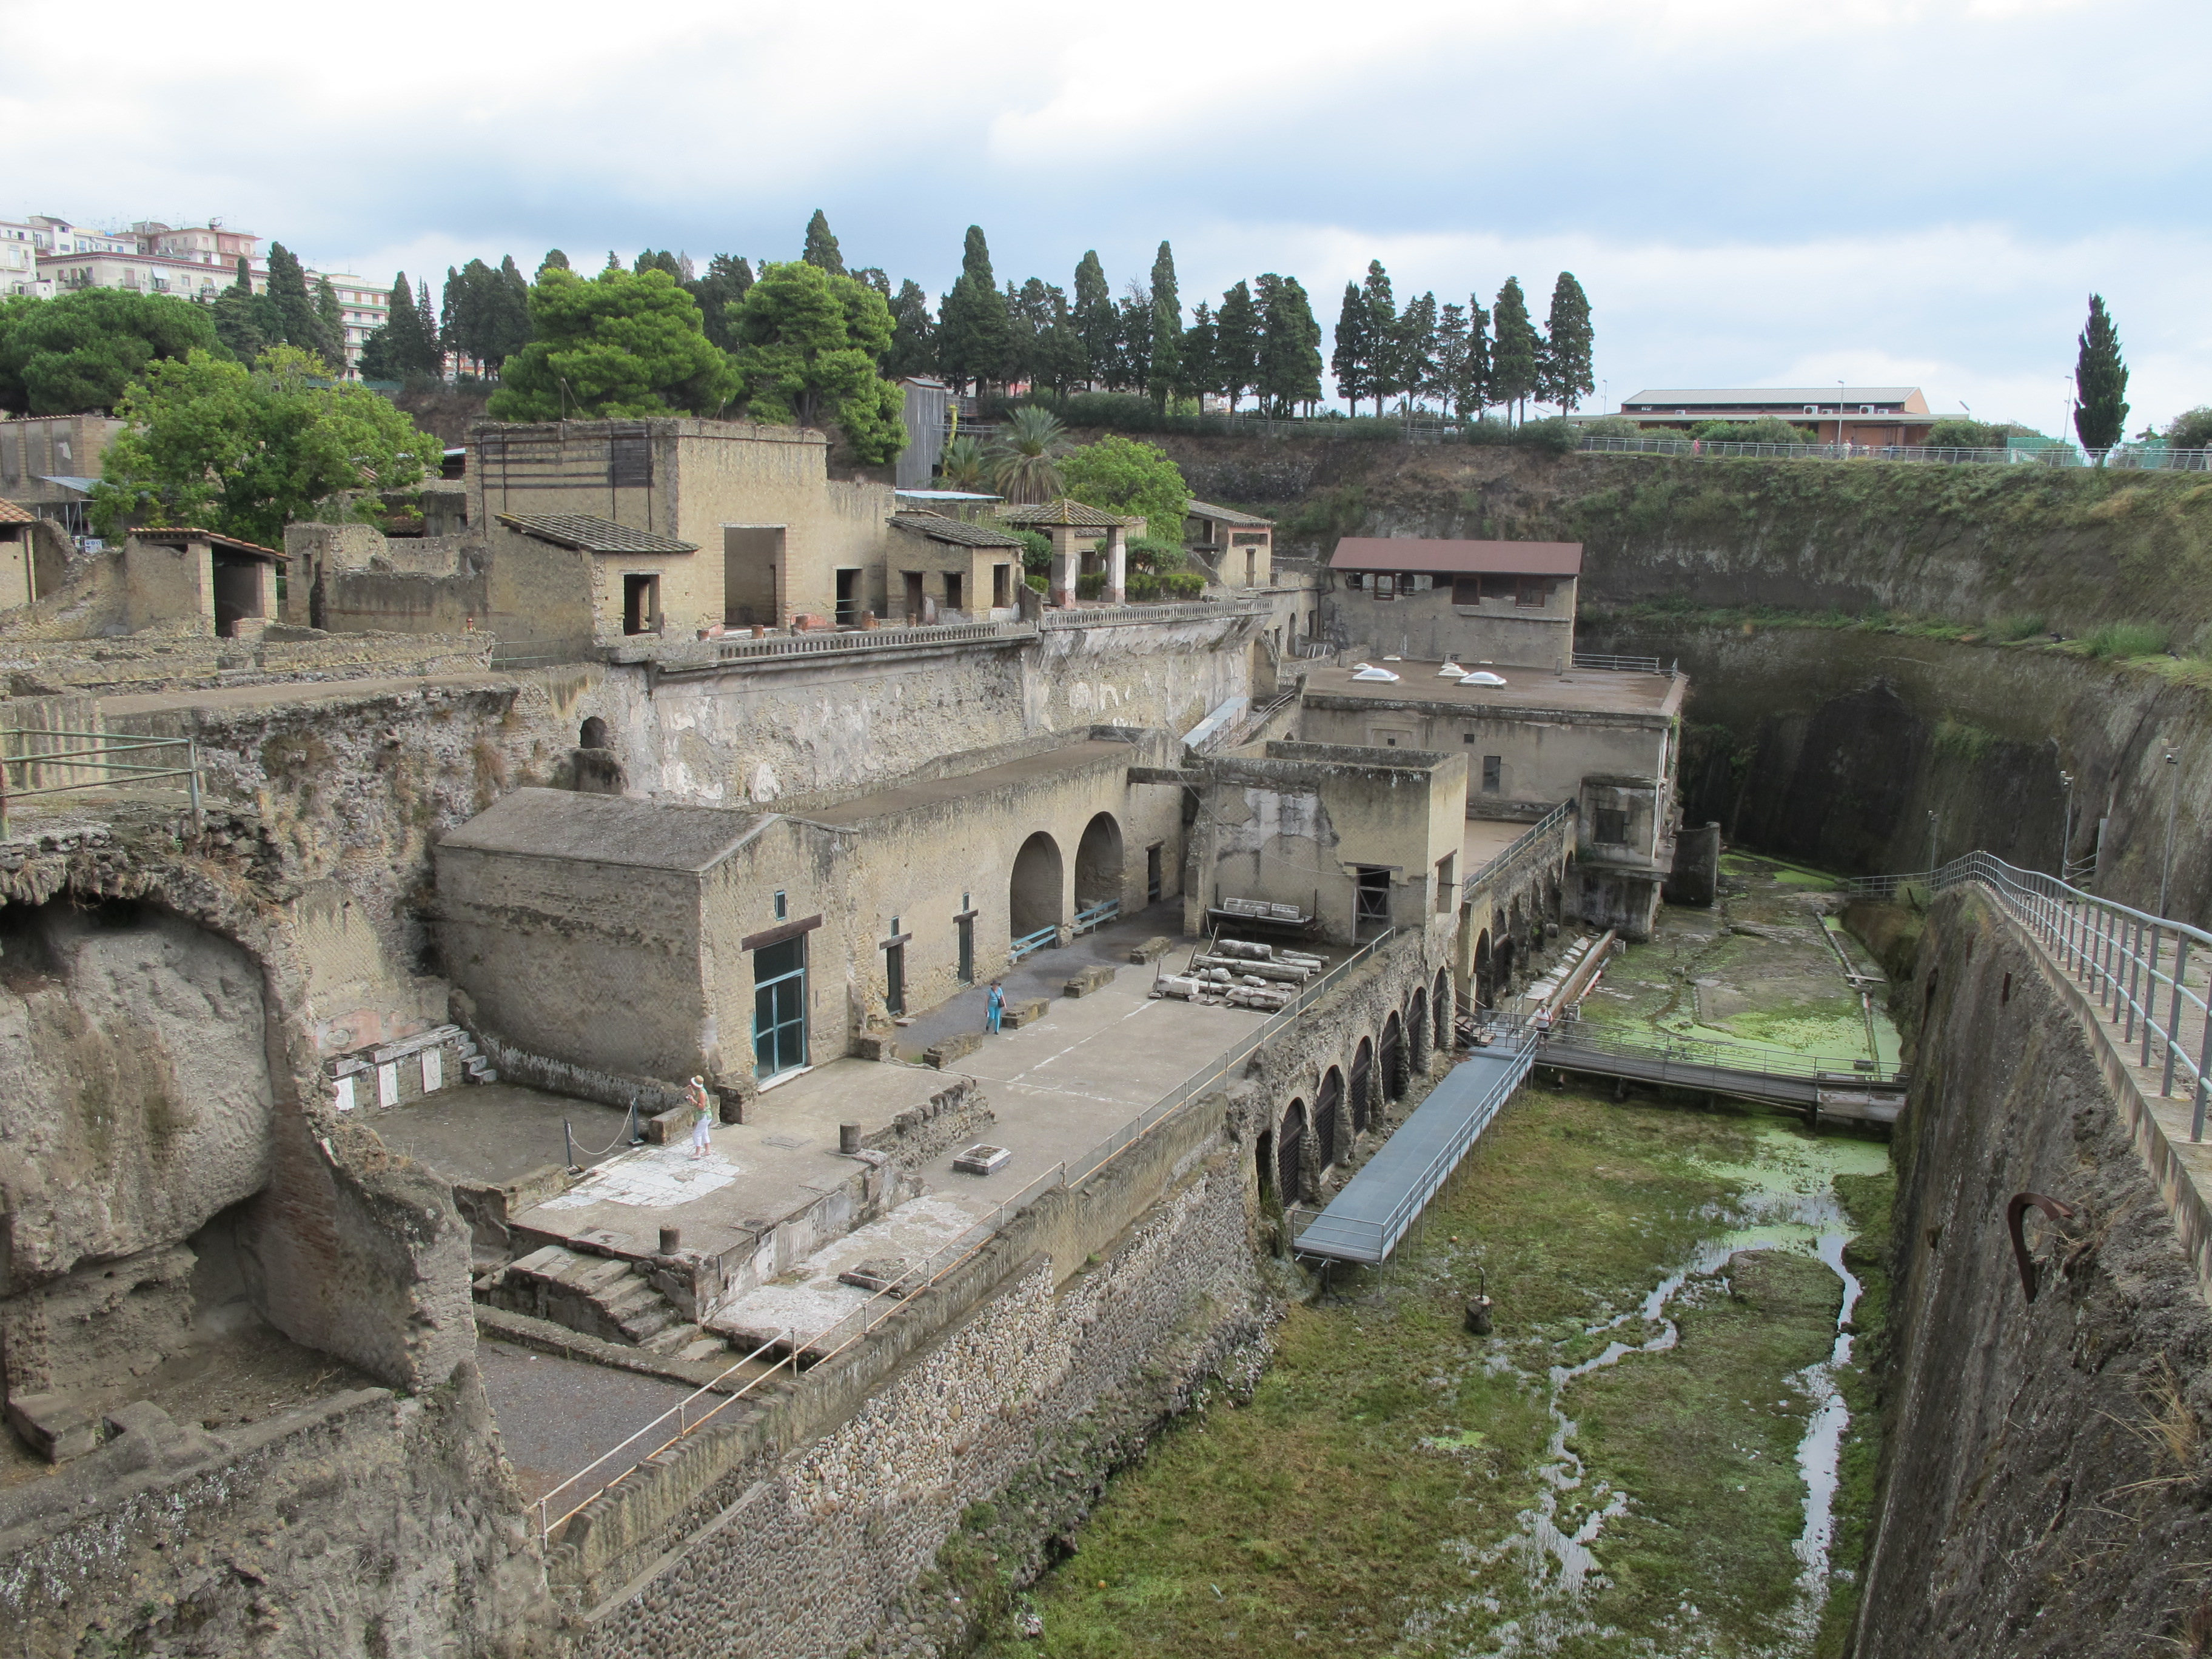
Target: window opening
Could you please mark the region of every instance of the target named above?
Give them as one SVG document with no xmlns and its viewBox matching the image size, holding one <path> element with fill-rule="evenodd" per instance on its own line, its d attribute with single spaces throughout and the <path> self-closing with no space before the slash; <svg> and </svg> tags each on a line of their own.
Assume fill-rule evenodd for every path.
<svg viewBox="0 0 2212 1659">
<path fill-rule="evenodd" d="M 1600 808 L 1594 812 L 1594 840 L 1600 844 L 1625 845 L 1628 841 L 1628 814 L 1624 809 Z"/>
<path fill-rule="evenodd" d="M 1390 919 L 1390 871 L 1385 868 L 1360 867 L 1357 872 L 1355 923 L 1361 926 L 1371 924 L 1388 925 Z"/>
<path fill-rule="evenodd" d="M 805 939 L 803 936 L 754 951 L 756 992 L 754 1032 L 756 1073 L 763 1080 L 805 1065 Z"/>
<path fill-rule="evenodd" d="M 860 622 L 860 611 L 859 585 L 862 572 L 858 569 L 838 569 L 836 573 L 836 622 L 839 627 L 857 627 Z"/>
<path fill-rule="evenodd" d="M 1481 789 L 1486 793 L 1497 793 L 1502 791 L 1502 757 L 1496 755 L 1486 755 L 1482 757 Z M 1471 734 L 1468 741 L 1474 740 Z"/>
<path fill-rule="evenodd" d="M 787 919 L 787 896 L 785 890 L 777 890 L 774 896 L 774 915 L 775 920 L 781 921 Z"/>
<path fill-rule="evenodd" d="M 623 578 L 623 632 L 629 635 L 653 631 L 658 626 L 659 609 L 658 590 L 659 576 L 652 574 L 625 574 Z"/>
</svg>

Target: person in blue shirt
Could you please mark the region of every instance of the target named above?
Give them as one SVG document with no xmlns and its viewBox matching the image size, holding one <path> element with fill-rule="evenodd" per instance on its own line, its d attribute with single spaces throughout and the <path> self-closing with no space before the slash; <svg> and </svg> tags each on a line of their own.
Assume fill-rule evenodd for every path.
<svg viewBox="0 0 2212 1659">
<path fill-rule="evenodd" d="M 990 987 L 986 1000 L 986 1028 L 988 1034 L 996 1035 L 1000 1033 L 1001 1023 L 1005 1005 L 1005 998 L 1001 984 L 994 979 Z"/>
</svg>

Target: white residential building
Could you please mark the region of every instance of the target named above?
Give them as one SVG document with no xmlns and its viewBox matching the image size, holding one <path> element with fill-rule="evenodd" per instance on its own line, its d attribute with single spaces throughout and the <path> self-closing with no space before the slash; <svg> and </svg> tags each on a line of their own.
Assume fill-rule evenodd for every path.
<svg viewBox="0 0 2212 1659">
<path fill-rule="evenodd" d="M 0 298 L 17 295 L 51 298 L 54 291 L 52 281 L 40 276 L 33 227 L 27 222 L 0 222 Z"/>
</svg>

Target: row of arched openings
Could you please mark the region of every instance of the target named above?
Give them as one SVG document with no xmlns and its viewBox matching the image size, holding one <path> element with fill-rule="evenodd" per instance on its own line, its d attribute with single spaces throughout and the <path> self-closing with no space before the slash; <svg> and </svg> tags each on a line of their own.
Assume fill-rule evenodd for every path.
<svg viewBox="0 0 2212 1659">
<path fill-rule="evenodd" d="M 1292 1098 L 1272 1130 L 1261 1135 L 1256 1163 L 1262 1184 L 1288 1204 L 1310 1194 L 1320 1175 L 1351 1151 L 1353 1139 L 1377 1121 L 1381 1104 L 1404 1097 L 1415 1067 L 1427 1064 L 1431 1011 L 1437 1010 L 1442 1029 L 1449 1030 L 1450 982 L 1448 972 L 1439 971 L 1433 988 L 1416 988 L 1402 1015 L 1395 1009 L 1386 1017 L 1378 1042 L 1363 1035 L 1352 1054 L 1348 1087 L 1345 1071 L 1333 1065 L 1324 1071 L 1310 1109 L 1304 1097 Z"/>
</svg>

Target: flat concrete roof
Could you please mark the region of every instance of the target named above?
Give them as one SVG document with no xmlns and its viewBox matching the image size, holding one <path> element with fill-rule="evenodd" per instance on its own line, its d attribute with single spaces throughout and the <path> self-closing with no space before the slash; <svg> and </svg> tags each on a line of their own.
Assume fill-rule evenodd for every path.
<svg viewBox="0 0 2212 1659">
<path fill-rule="evenodd" d="M 1504 687 L 1468 687 L 1439 675 L 1440 662 L 1407 660 L 1380 664 L 1402 677 L 1396 683 L 1358 681 L 1351 667 L 1324 667 L 1309 671 L 1305 696 L 1387 705 L 1433 705 L 1450 714 L 1532 714 L 1553 712 L 1663 717 L 1678 714 L 1687 681 L 1668 675 L 1571 669 L 1563 675 L 1551 669 L 1497 665 L 1493 670 L 1508 682 Z"/>
<path fill-rule="evenodd" d="M 766 820 L 760 815 L 720 808 L 649 802 L 554 789 L 526 788 L 514 791 L 445 836 L 440 848 L 686 872 L 704 872 L 729 854 Z"/>
<path fill-rule="evenodd" d="M 973 797 L 1004 787 L 1084 769 L 1108 760 L 1139 764 L 1143 757 L 1135 744 L 1108 739 L 1086 739 L 1007 763 L 950 777 L 914 782 L 857 797 L 830 806 L 806 811 L 793 810 L 791 816 L 819 823 L 845 827 Z"/>
<path fill-rule="evenodd" d="M 1500 820 L 1468 819 L 1463 833 L 1462 858 L 1458 873 L 1462 881 L 1480 874 L 1490 863 L 1515 843 L 1533 827 L 1532 823 Z"/>
<path fill-rule="evenodd" d="M 1400 538 L 1340 538 L 1328 562 L 1332 569 L 1352 571 L 1397 571 L 1438 574 L 1486 574 L 1579 576 L 1583 547 L 1581 544 Z"/>
</svg>

